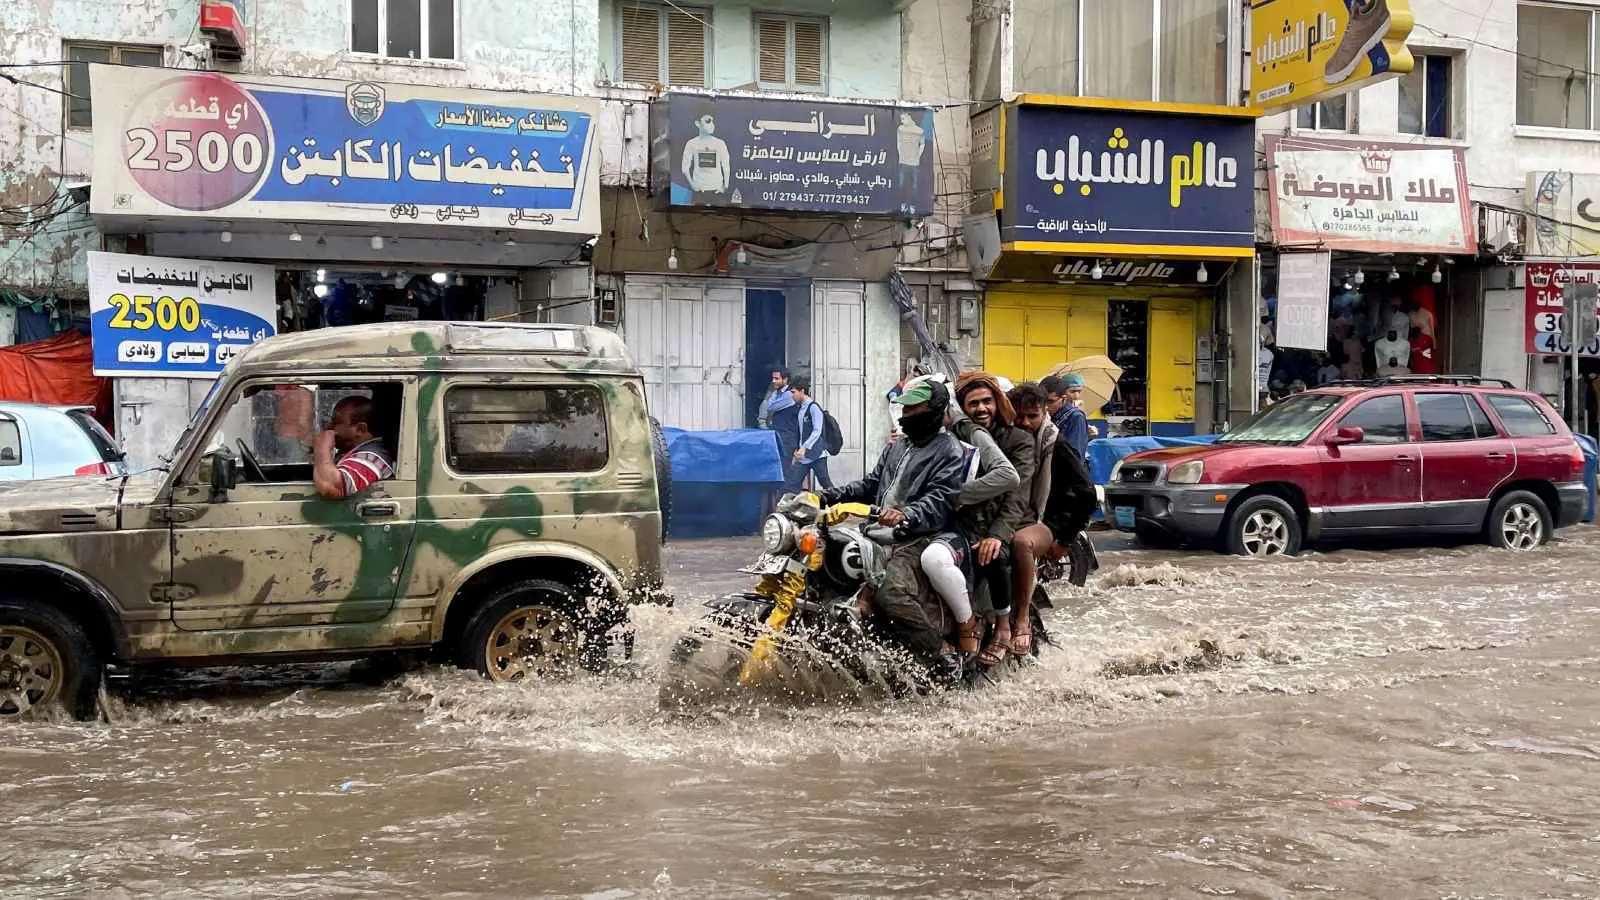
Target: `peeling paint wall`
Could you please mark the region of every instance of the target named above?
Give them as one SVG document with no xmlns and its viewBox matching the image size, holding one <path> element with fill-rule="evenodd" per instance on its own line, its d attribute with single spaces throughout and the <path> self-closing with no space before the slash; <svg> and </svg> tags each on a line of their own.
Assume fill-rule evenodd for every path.
<svg viewBox="0 0 1600 900">
<path fill-rule="evenodd" d="M 246 56 L 239 70 L 245 73 L 372 80 L 501 90 L 590 94 L 598 67 L 599 0 L 552 0 L 533 9 L 518 0 L 459 0 L 459 61 L 421 61 L 386 59 L 348 52 L 349 0 L 277 0 L 252 4 Z M 0 288 L 77 298 L 84 296 L 86 250 L 122 248 L 119 238 L 103 241 L 81 207 L 39 225 L 37 220 L 76 202 L 60 185 L 90 180 L 90 130 L 63 128 L 64 66 L 6 70 L 38 87 L 0 84 Z M 65 41 L 92 41 L 163 46 L 167 65 L 197 69 L 197 62 L 179 49 L 198 40 L 198 0 L 12 0 L 0 4 L 0 63 L 60 61 Z"/>
</svg>

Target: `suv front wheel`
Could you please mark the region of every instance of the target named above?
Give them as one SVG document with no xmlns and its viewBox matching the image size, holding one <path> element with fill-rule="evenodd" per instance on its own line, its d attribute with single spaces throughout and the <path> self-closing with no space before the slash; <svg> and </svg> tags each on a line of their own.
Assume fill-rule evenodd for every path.
<svg viewBox="0 0 1600 900">
<path fill-rule="evenodd" d="M 1486 540 L 1494 547 L 1516 551 L 1528 551 L 1536 549 L 1548 541 L 1551 534 L 1551 516 L 1544 502 L 1535 494 L 1525 491 L 1513 491 L 1501 498 L 1492 509 L 1486 527 Z"/>
<path fill-rule="evenodd" d="M 1296 554 L 1301 549 L 1302 533 L 1298 515 L 1287 502 L 1276 496 L 1264 494 L 1245 499 L 1233 512 L 1224 525 L 1227 551 L 1238 556 L 1265 557 Z"/>
<path fill-rule="evenodd" d="M 528 579 L 507 584 L 491 592 L 465 629 L 457 653 L 457 665 L 474 670 L 493 681 L 516 681 L 557 677 L 577 671 L 582 665 L 588 639 L 582 602 L 566 585 L 546 579 Z"/>
<path fill-rule="evenodd" d="M 0 599 L 0 721 L 30 717 L 57 706 L 79 720 L 93 719 L 103 668 L 93 644 L 81 626 L 57 609 L 27 601 Z"/>
</svg>

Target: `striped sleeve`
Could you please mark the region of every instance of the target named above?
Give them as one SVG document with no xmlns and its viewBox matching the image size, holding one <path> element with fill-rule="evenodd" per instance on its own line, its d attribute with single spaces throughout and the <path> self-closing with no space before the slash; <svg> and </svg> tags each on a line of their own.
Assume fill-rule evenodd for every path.
<svg viewBox="0 0 1600 900">
<path fill-rule="evenodd" d="M 342 477 L 346 496 L 352 496 L 366 489 L 379 481 L 392 477 L 394 473 L 392 465 L 380 454 L 368 451 L 357 451 L 347 455 L 338 462 L 337 467 Z"/>
</svg>

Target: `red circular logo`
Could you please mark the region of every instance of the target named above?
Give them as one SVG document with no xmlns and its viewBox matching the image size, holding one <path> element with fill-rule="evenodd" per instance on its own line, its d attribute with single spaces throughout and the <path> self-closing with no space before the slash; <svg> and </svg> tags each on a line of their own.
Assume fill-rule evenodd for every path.
<svg viewBox="0 0 1600 900">
<path fill-rule="evenodd" d="M 123 160 L 136 182 L 154 199 L 177 209 L 200 211 L 220 209 L 247 197 L 266 175 L 272 152 L 270 131 L 260 106 L 241 86 L 221 75 L 208 73 L 184 76 L 164 83 L 132 106 L 123 135 Z"/>
</svg>

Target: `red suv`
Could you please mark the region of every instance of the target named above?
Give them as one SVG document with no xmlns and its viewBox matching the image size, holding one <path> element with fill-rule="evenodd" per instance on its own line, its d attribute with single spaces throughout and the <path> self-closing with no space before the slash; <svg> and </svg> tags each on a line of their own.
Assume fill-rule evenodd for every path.
<svg viewBox="0 0 1600 900">
<path fill-rule="evenodd" d="M 1521 551 L 1536 549 L 1558 528 L 1579 522 L 1587 505 L 1583 452 L 1555 410 L 1541 397 L 1500 381 L 1465 377 L 1417 376 L 1335 384 L 1289 397 L 1208 446 L 1174 448 L 1135 453 L 1118 462 L 1105 489 L 1107 518 L 1120 530 L 1136 532 L 1146 542 L 1220 541 L 1232 553 L 1255 556 L 1291 554 L 1317 539 L 1395 533 L 1481 534 L 1494 546 Z"/>
</svg>

